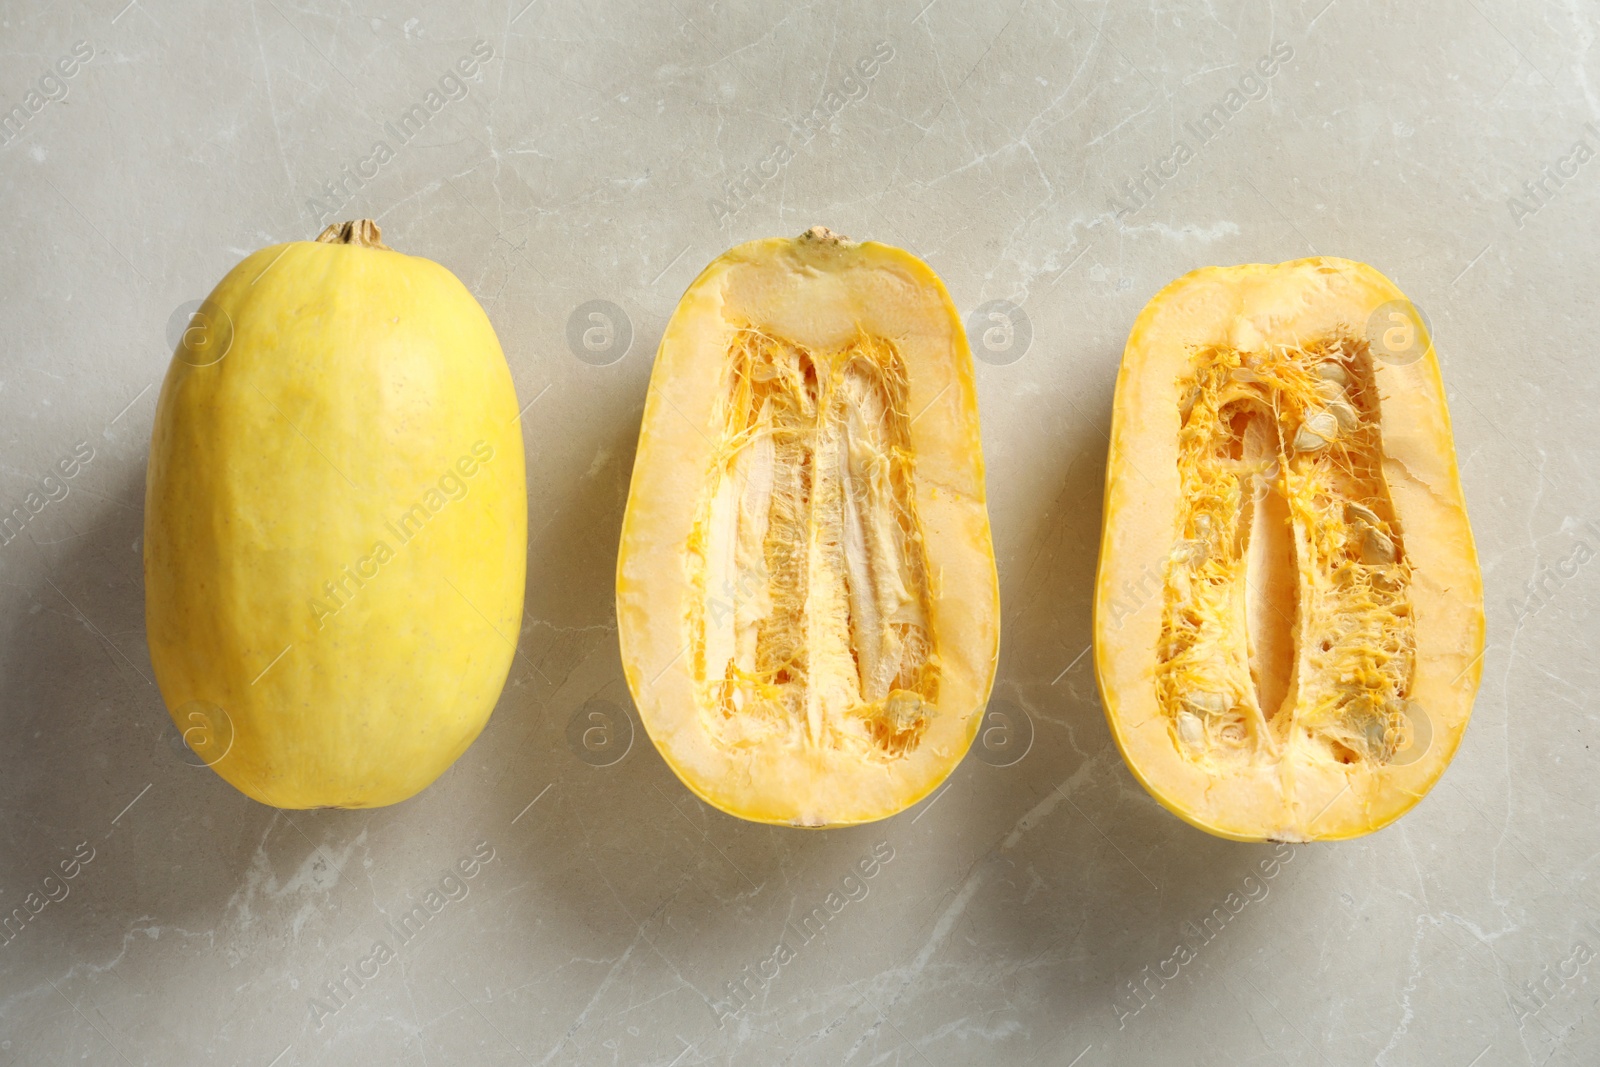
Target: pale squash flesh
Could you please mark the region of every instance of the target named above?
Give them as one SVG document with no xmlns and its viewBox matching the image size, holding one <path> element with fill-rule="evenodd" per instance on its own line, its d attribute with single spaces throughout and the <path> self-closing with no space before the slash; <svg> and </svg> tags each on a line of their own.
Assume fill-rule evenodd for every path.
<svg viewBox="0 0 1600 1067">
<path fill-rule="evenodd" d="M 1178 280 L 1151 301 L 1132 330 L 1119 375 L 1111 438 L 1095 616 L 1096 665 L 1107 718 L 1132 771 L 1159 801 L 1204 830 L 1240 840 L 1344 839 L 1380 828 L 1410 809 L 1443 773 L 1464 732 L 1481 668 L 1483 624 L 1481 580 L 1462 496 L 1437 360 L 1421 316 L 1409 316 L 1415 350 L 1404 359 L 1372 347 L 1366 329 L 1405 298 L 1384 276 L 1361 263 L 1323 257 L 1285 263 L 1199 270 Z"/>
<path fill-rule="evenodd" d="M 943 285 L 923 263 L 899 249 L 841 239 L 820 228 L 798 238 L 750 242 L 721 256 L 691 285 L 666 331 L 652 376 L 626 515 L 618 568 L 618 616 L 625 671 L 644 724 L 666 760 L 693 791 L 721 809 L 752 820 L 810 826 L 858 823 L 898 812 L 936 787 L 961 758 L 975 733 L 991 683 L 998 640 L 998 608 L 970 354 Z"/>
<path fill-rule="evenodd" d="M 147 634 L 157 681 L 177 727 L 200 759 L 247 796 L 278 807 L 372 807 L 402 801 L 438 778 L 482 730 L 502 689 L 520 630 L 526 559 L 526 495 L 523 450 L 514 386 L 491 324 L 470 292 L 440 264 L 386 249 L 370 221 L 251 254 L 222 279 L 171 363 L 159 400 L 148 468 L 144 546 Z"/>
</svg>

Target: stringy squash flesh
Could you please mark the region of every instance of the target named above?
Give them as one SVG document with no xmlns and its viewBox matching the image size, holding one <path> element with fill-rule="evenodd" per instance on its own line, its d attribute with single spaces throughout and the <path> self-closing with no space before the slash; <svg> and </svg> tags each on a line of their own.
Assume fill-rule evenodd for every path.
<svg viewBox="0 0 1600 1067">
<path fill-rule="evenodd" d="M 689 551 L 694 595 L 694 676 L 702 681 L 702 720 L 724 743 L 739 744 L 780 737 L 788 744 L 849 749 L 864 758 L 891 759 L 917 744 L 926 726 L 925 706 L 937 704 L 937 669 L 931 658 L 926 570 L 913 496 L 914 473 L 903 363 L 891 341 L 864 336 L 835 353 L 817 353 L 756 329 L 739 330 L 728 358 L 728 389 L 722 404 L 723 435 Z"/>
<path fill-rule="evenodd" d="M 1096 658 L 1108 719 L 1134 771 L 1158 799 L 1185 818 L 1223 837 L 1294 840 L 1351 837 L 1380 827 L 1409 809 L 1443 771 L 1466 725 L 1482 649 L 1481 583 L 1462 501 L 1437 361 L 1424 331 L 1417 338 L 1417 357 L 1401 360 L 1374 351 L 1364 332 L 1370 319 L 1403 298 L 1388 280 L 1362 264 L 1323 258 L 1270 266 L 1211 268 L 1180 279 L 1150 302 L 1131 335 L 1118 385 L 1096 606 Z"/>
</svg>

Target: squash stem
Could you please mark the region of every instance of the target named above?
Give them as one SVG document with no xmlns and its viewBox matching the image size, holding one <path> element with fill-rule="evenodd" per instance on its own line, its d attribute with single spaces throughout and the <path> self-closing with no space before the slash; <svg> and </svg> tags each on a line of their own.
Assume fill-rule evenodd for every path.
<svg viewBox="0 0 1600 1067">
<path fill-rule="evenodd" d="M 315 240 L 320 243 L 346 244 L 385 250 L 392 250 L 381 241 L 381 229 L 373 219 L 360 219 L 328 225 Z"/>
</svg>

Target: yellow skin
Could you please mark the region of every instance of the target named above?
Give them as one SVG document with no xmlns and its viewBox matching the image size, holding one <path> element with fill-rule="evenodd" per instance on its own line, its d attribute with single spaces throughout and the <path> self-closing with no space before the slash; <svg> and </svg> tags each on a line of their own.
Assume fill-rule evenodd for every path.
<svg viewBox="0 0 1600 1067">
<path fill-rule="evenodd" d="M 523 448 L 514 385 L 491 324 L 470 292 L 445 267 L 381 247 L 305 241 L 265 248 L 246 258 L 220 282 L 172 361 L 159 400 L 147 477 L 144 551 L 148 640 L 156 677 L 174 721 L 195 753 L 235 787 L 262 803 L 288 808 L 382 806 L 408 798 L 427 786 L 456 760 L 483 728 L 503 687 L 520 629 L 526 564 L 526 495 Z"/>
</svg>

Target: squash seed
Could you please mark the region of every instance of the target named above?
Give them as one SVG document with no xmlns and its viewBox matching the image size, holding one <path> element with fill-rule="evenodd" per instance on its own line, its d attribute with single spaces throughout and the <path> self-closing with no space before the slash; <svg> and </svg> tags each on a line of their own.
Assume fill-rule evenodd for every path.
<svg viewBox="0 0 1600 1067">
<path fill-rule="evenodd" d="M 1335 400 L 1328 403 L 1328 410 L 1335 418 L 1340 432 L 1346 434 L 1354 432 L 1360 426 L 1360 416 L 1352 404 L 1342 400 Z"/>
<path fill-rule="evenodd" d="M 1393 541 L 1385 534 L 1373 527 L 1366 526 L 1361 546 L 1361 562 L 1370 565 L 1384 565 L 1394 563 L 1396 556 Z"/>
<path fill-rule="evenodd" d="M 1347 523 L 1361 522 L 1378 529 L 1382 524 L 1375 512 L 1357 502 L 1346 502 L 1344 506 L 1344 518 Z"/>
<path fill-rule="evenodd" d="M 1194 714 L 1188 711 L 1180 711 L 1176 717 L 1176 729 L 1180 740 L 1186 745 L 1193 748 L 1198 748 L 1204 743 L 1204 729 L 1200 719 Z"/>
<path fill-rule="evenodd" d="M 1313 452 L 1324 448 L 1329 444 L 1328 440 L 1309 430 L 1302 427 L 1296 435 L 1293 444 L 1296 452 Z"/>
<path fill-rule="evenodd" d="M 1179 403 L 1180 423 L 1187 420 L 1201 392 L 1200 386 L 1194 385 Z"/>
<path fill-rule="evenodd" d="M 1220 693 L 1202 690 L 1189 693 L 1183 698 L 1185 705 L 1199 712 L 1209 714 L 1221 714 L 1229 709 L 1230 703 L 1226 696 Z"/>
<path fill-rule="evenodd" d="M 1304 426 L 1313 433 L 1325 439 L 1330 440 L 1337 436 L 1339 429 L 1338 419 L 1328 411 L 1322 410 L 1314 410 L 1308 413 L 1304 421 Z"/>
</svg>

